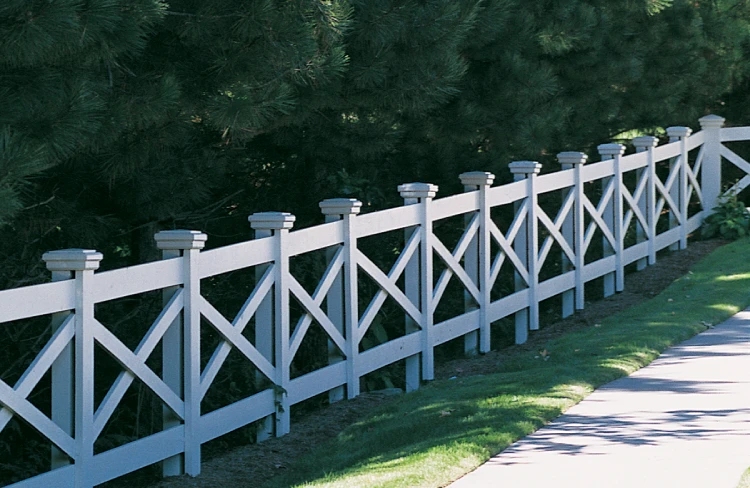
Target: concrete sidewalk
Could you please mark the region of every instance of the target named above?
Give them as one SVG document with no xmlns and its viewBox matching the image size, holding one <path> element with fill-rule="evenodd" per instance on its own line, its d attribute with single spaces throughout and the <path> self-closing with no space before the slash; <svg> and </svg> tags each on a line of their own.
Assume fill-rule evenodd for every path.
<svg viewBox="0 0 750 488">
<path fill-rule="evenodd" d="M 725 322 L 667 351 L 649 366 L 600 388 L 549 425 L 521 440 L 450 486 L 456 488 L 497 487 L 522 488 L 574 488 L 596 487 L 649 488 L 735 488 L 744 470 L 750 466 L 750 308 Z"/>
</svg>

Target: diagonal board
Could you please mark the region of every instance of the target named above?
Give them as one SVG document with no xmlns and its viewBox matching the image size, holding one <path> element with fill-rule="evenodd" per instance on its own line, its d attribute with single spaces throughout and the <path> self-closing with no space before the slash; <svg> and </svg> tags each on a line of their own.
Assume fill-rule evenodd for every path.
<svg viewBox="0 0 750 488">
<path fill-rule="evenodd" d="M 456 267 L 460 270 L 459 278 L 463 283 L 465 287 L 469 288 L 469 283 L 476 289 L 476 285 L 470 278 L 463 268 L 458 262 L 464 254 L 475 237 L 479 228 L 479 213 L 474 215 L 455 248 L 453 253 L 449 252 L 438 238 L 433 235 L 434 241 L 439 246 L 434 249 L 441 256 L 448 267 L 441 274 L 433 290 L 433 308 L 432 313 L 434 313 L 441 298 L 445 291 L 450 280 L 454 273 L 453 269 Z M 477 302 L 479 293 L 477 288 L 476 294 L 469 290 Z M 453 264 L 449 264 L 446 259 L 451 260 Z"/>
<path fill-rule="evenodd" d="M 290 360 L 295 356 L 307 331 L 313 320 L 322 315 L 328 320 L 327 314 L 322 311 L 321 306 L 335 280 L 339 275 L 344 263 L 343 250 L 343 246 L 340 246 L 328 266 L 322 278 L 311 298 L 297 280 L 292 277 L 291 280 L 290 289 L 292 292 L 302 304 L 306 311 L 299 320 L 290 340 L 290 350 L 289 354 Z M 336 339 L 328 332 L 327 325 L 320 324 L 339 348 L 342 353 L 344 351 L 339 344 L 343 344 L 343 338 L 338 330 L 334 327 Z M 308 310 L 303 302 L 310 304 L 314 310 Z M 291 290 L 294 285 L 295 290 Z"/>
<path fill-rule="evenodd" d="M 415 324 L 421 327 L 423 322 L 421 312 L 406 296 L 398 287 L 395 283 L 396 276 L 393 281 L 382 271 L 366 256 L 361 251 L 357 250 L 357 262 L 361 269 L 367 273 L 384 292 L 391 296 L 404 311 L 414 320 Z M 359 341 L 363 337 L 367 329 L 362 326 L 363 319 L 359 327 Z M 405 260 L 403 266 L 405 267 L 409 260 Z M 368 307 L 369 312 L 372 307 Z M 398 260 L 401 261 L 401 255 Z M 372 319 L 369 319 L 371 324 Z"/>
<path fill-rule="evenodd" d="M 448 279 L 442 279 L 443 276 L 451 277 L 449 276 L 454 273 L 478 304 L 480 302 L 479 291 L 476 285 L 458 261 L 460 255 L 456 256 L 450 252 L 440 240 L 433 236 L 433 248 L 443 261 L 448 268 L 443 273 L 439 282 L 441 286 L 438 294 L 436 289 L 432 296 L 434 296 L 431 313 L 434 313 L 437 308 L 439 301 L 443 294 L 448 283 Z"/>
<path fill-rule="evenodd" d="M 304 289 L 295 278 L 289 276 L 289 290 L 299 301 L 305 310 L 307 315 L 313 318 L 318 322 L 342 353 L 346 350 L 345 340 L 342 335 L 330 319 L 322 310 L 319 305 Z M 291 361 L 301 344 L 302 340 L 309 325 L 302 330 L 297 329 L 292 337 L 289 355 Z M 325 297 L 325 293 L 321 296 Z"/>
<path fill-rule="evenodd" d="M 668 205 L 673 214 L 677 219 L 681 218 L 681 213 L 676 202 L 673 199 L 670 193 L 679 173 L 681 157 L 678 157 L 670 170 L 666 183 L 663 183 L 659 178 L 655 178 L 654 183 L 656 188 L 660 194 L 657 204 L 655 215 L 660 215 L 665 205 Z"/>
<path fill-rule="evenodd" d="M 399 278 L 417 250 L 421 240 L 419 232 L 413 232 L 409 238 L 403 250 L 394 264 L 387 277 L 394 288 L 397 288 L 396 283 Z M 358 327 L 357 344 L 363 338 L 389 294 L 381 287 L 373 298 L 365 311 L 359 321 Z M 421 320 L 415 319 L 415 323 L 419 324 Z"/>
<path fill-rule="evenodd" d="M 649 227 L 646 219 L 639 204 L 645 196 L 645 191 L 649 178 L 649 173 L 644 170 L 640 176 L 640 178 L 636 185 L 635 191 L 631 194 L 628 188 L 623 185 L 623 196 L 628 203 L 630 208 L 627 210 L 623 219 L 623 229 L 628 229 L 634 215 L 640 222 L 645 233 L 649 233 Z"/>
<path fill-rule="evenodd" d="M 493 261 L 491 268 L 489 285 L 490 289 L 493 287 L 506 257 L 511 261 L 517 272 L 525 282 L 529 283 L 529 274 L 527 268 L 521 261 L 511 244 L 515 239 L 519 231 L 525 222 L 528 211 L 527 210 L 528 198 L 519 208 L 512 223 L 507 232 L 507 238 L 502 233 L 494 222 L 490 220 L 489 233 L 495 241 L 500 247 L 500 251 Z"/>
<path fill-rule="evenodd" d="M 243 336 L 241 331 L 236 328 L 201 295 L 199 300 L 201 313 L 224 339 L 237 349 L 260 370 L 260 372 L 270 379 L 274 379 L 275 367 Z M 211 383 L 206 381 L 207 377 L 201 374 L 201 399 L 205 396 Z"/>
<path fill-rule="evenodd" d="M 156 346 L 183 308 L 183 290 L 179 289 L 172 297 L 166 306 L 154 322 L 135 351 L 135 356 L 140 362 L 145 362 L 154 350 Z M 131 372 L 126 370 L 120 374 L 97 409 L 94 416 L 94 434 L 97 438 L 135 378 Z"/>
<path fill-rule="evenodd" d="M 75 334 L 75 315 L 70 314 L 63 322 L 55 332 L 50 340 L 36 357 L 16 383 L 13 389 L 15 393 L 25 400 L 31 393 L 43 376 L 51 367 L 54 362 L 73 338 Z M 0 432 L 4 429 L 13 416 L 13 412 L 7 408 L 0 409 Z"/>
<path fill-rule="evenodd" d="M 597 227 L 601 230 L 605 237 L 610 243 L 612 247 L 616 247 L 615 239 L 611 229 L 605 223 L 602 216 L 607 206 L 610 202 L 614 194 L 614 178 L 610 178 L 609 182 L 605 188 L 597 207 L 596 208 L 586 195 L 582 195 L 584 209 L 589 213 L 593 220 L 587 228 L 584 239 L 584 246 L 582 252 L 585 254 L 590 245 Z"/>
<path fill-rule="evenodd" d="M 180 418 L 184 418 L 184 403 L 174 391 L 135 354 L 129 349 L 110 331 L 95 319 L 91 323 L 94 337 L 99 344 L 124 368 L 133 375 L 137 377 L 148 387 Z M 99 425 L 100 432 L 103 425 Z"/>
<path fill-rule="evenodd" d="M 274 283 L 274 265 L 270 265 L 266 270 L 254 289 L 238 313 L 234 321 L 231 325 L 241 334 L 251 318 L 255 313 L 262 302 L 266 297 Z M 233 346 L 230 341 L 224 340 L 216 349 L 204 369 L 201 375 L 201 390 L 200 399 L 204 397 L 213 381 L 226 360 Z"/>
<path fill-rule="evenodd" d="M 545 261 L 554 241 L 558 243 L 571 262 L 575 262 L 575 254 L 567 240 L 560 232 L 563 223 L 570 212 L 574 203 L 575 193 L 571 191 L 566 198 L 561 208 L 558 213 L 554 222 L 549 217 L 541 208 L 537 208 L 537 216 L 539 220 L 552 235 L 546 238 L 539 253 L 538 260 L 538 269 L 540 269 Z"/>
</svg>

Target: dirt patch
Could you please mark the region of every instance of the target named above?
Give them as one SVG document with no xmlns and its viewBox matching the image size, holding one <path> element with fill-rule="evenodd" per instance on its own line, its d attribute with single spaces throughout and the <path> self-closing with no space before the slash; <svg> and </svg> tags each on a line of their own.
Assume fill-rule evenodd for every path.
<svg viewBox="0 0 750 488">
<path fill-rule="evenodd" d="M 386 393 L 372 392 L 363 394 L 354 400 L 339 402 L 293 420 L 291 433 L 285 437 L 272 439 L 262 443 L 240 447 L 203 462 L 201 475 L 196 478 L 183 476 L 161 481 L 148 481 L 142 476 L 135 482 L 132 477 L 107 484 L 110 488 L 130 486 L 149 486 L 153 488 L 171 488 L 253 487 L 260 486 L 292 464 L 295 459 L 315 449 L 321 444 L 336 437 L 342 430 L 390 400 L 392 396 Z M 696 262 L 726 242 L 711 240 L 694 242 L 685 250 L 660 256 L 656 264 L 639 272 L 626 275 L 625 291 L 603 300 L 585 304 L 586 308 L 570 317 L 544 326 L 541 330 L 532 332 L 527 343 L 510 347 L 474 358 L 452 360 L 436 366 L 436 379 L 493 373 L 502 362 L 538 349 L 551 339 L 573 331 L 592 326 L 608 316 L 643 302 L 658 294 L 676 279 L 685 274 Z"/>
</svg>

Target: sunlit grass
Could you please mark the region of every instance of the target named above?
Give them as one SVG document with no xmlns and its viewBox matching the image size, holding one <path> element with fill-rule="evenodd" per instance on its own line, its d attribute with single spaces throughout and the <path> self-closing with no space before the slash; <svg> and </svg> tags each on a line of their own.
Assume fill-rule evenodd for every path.
<svg viewBox="0 0 750 488">
<path fill-rule="evenodd" d="M 442 487 L 474 468 L 518 439 L 536 430 L 582 399 L 598 386 L 639 369 L 655 359 L 661 351 L 706 329 L 706 324 L 715 325 L 750 304 L 750 260 L 743 257 L 750 255 L 750 241 L 744 240 L 720 248 L 695 266 L 691 273 L 678 280 L 654 299 L 603 320 L 599 327 L 592 327 L 551 340 L 545 345 L 550 357 L 545 361 L 532 353 L 500 367 L 495 374 L 434 382 L 396 400 L 369 417 L 349 427 L 333 442 L 319 446 L 315 453 L 292 464 L 284 475 L 273 480 L 269 486 L 348 487 Z"/>
</svg>

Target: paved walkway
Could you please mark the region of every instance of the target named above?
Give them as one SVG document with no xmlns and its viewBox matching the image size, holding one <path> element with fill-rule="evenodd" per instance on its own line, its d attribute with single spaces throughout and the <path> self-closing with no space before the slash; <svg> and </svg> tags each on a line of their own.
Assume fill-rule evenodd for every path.
<svg viewBox="0 0 750 488">
<path fill-rule="evenodd" d="M 667 351 L 650 365 L 629 376 L 605 385 L 544 428 L 514 444 L 479 468 L 453 484 L 451 488 L 502 487 L 515 488 L 584 488 L 588 487 L 625 488 L 735 488 L 741 475 L 750 465 L 750 308 L 725 322 Z"/>
</svg>

